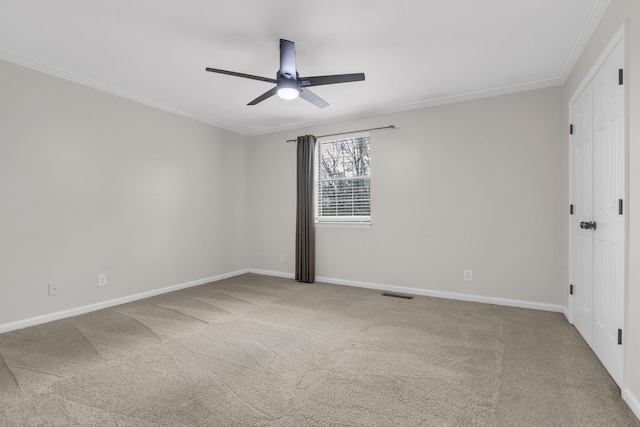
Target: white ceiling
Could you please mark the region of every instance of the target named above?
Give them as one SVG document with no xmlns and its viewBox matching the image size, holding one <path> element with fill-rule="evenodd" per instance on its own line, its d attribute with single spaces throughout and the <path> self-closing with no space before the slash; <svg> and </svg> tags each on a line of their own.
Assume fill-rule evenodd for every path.
<svg viewBox="0 0 640 427">
<path fill-rule="evenodd" d="M 563 83 L 610 0 L 396 0 L 392 1 L 336 0 L 311 1 L 255 0 L 217 1 L 213 0 L 0 0 L 0 58 L 27 66 L 248 135 L 295 128 L 301 126 L 554 85 Z M 204 72 L 206 66 L 274 78 L 279 66 L 279 37 L 296 42 L 297 67 L 301 76 L 365 72 L 366 81 L 312 88 L 331 105 L 322 110 L 300 99 L 288 101 L 273 97 L 253 107 L 245 104 L 272 87 L 269 83 Z"/>
</svg>

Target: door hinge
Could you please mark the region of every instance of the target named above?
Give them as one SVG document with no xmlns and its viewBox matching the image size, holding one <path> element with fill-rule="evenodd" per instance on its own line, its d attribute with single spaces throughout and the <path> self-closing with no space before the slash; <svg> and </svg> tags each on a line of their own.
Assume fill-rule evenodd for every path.
<svg viewBox="0 0 640 427">
<path fill-rule="evenodd" d="M 622 329 L 618 329 L 618 345 L 622 345 Z"/>
<path fill-rule="evenodd" d="M 623 215 L 623 199 L 619 199 L 619 204 L 618 208 L 619 207 L 618 211 L 619 215 Z"/>
<path fill-rule="evenodd" d="M 574 294 L 574 286 L 571 284 L 570 283 L 569 290 L 569 294 L 572 295 Z"/>
<path fill-rule="evenodd" d="M 572 135 L 574 134 L 574 128 L 573 124 L 570 124 L 569 129 L 570 133 L 569 131 L 570 135 Z"/>
<path fill-rule="evenodd" d="M 623 69 L 619 69 L 619 85 L 623 85 Z"/>
<path fill-rule="evenodd" d="M 570 215 L 573 215 L 574 213 L 574 206 L 572 203 L 570 206 Z"/>
</svg>

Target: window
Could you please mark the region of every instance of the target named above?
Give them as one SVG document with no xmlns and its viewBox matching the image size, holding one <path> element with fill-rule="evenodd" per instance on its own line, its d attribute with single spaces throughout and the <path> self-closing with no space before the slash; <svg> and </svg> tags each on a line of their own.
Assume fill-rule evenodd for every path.
<svg viewBox="0 0 640 427">
<path fill-rule="evenodd" d="M 317 146 L 315 174 L 316 178 L 316 223 L 369 224 L 371 219 L 370 186 L 370 138 L 368 133 L 345 136 L 318 139 Z"/>
</svg>

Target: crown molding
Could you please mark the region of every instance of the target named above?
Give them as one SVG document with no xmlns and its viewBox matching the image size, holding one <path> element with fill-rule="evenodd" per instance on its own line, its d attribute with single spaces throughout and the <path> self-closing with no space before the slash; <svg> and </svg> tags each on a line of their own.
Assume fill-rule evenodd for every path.
<svg viewBox="0 0 640 427">
<path fill-rule="evenodd" d="M 467 93 L 425 100 L 413 103 L 404 104 L 361 112 L 357 113 L 331 117 L 319 120 L 300 122 L 288 125 L 272 127 L 248 132 L 248 136 L 255 136 L 321 125 L 336 123 L 350 120 L 366 118 L 381 115 L 425 108 L 467 101 L 534 90 L 562 85 L 564 83 L 558 78 L 538 81 Z"/>
<path fill-rule="evenodd" d="M 431 107 L 514 93 L 563 85 L 566 81 L 609 5 L 610 0 L 598 0 L 591 12 L 590 16 L 564 65 L 562 72 L 558 78 L 544 80 L 436 98 L 410 103 L 370 110 L 347 115 L 333 116 L 318 120 L 303 121 L 280 126 L 269 127 L 255 130 L 240 128 L 210 119 L 154 101 L 74 73 L 28 60 L 0 50 L 0 59 L 108 93 L 136 102 L 245 136 L 256 136 L 316 126 L 336 123 L 375 116 Z"/>
<path fill-rule="evenodd" d="M 610 0 L 599 0 L 595 5 L 588 19 L 565 64 L 559 79 L 563 85 L 565 83 L 583 52 L 587 44 L 591 38 L 598 24 L 602 18 L 610 3 Z"/>
<path fill-rule="evenodd" d="M 117 88 L 71 72 L 36 62 L 2 51 L 0 51 L 0 59 L 5 61 L 31 69 L 91 88 L 114 95 L 161 110 L 223 129 L 249 137 L 250 132 L 244 129 L 241 129 L 202 117 L 189 112 L 165 105 L 159 102 L 139 96 L 129 92 Z"/>
</svg>

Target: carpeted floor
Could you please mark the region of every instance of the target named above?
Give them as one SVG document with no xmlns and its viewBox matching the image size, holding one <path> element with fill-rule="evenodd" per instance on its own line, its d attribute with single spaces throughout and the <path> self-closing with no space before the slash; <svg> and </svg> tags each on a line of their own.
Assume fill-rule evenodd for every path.
<svg viewBox="0 0 640 427">
<path fill-rule="evenodd" d="M 561 314 L 424 297 L 409 300 L 385 297 L 378 291 L 322 284 L 306 285 L 289 280 L 249 274 L 59 321 L 0 335 L 0 426 L 317 426 L 640 426 L 639 422 L 621 399 L 619 389 L 574 328 Z"/>
</svg>

